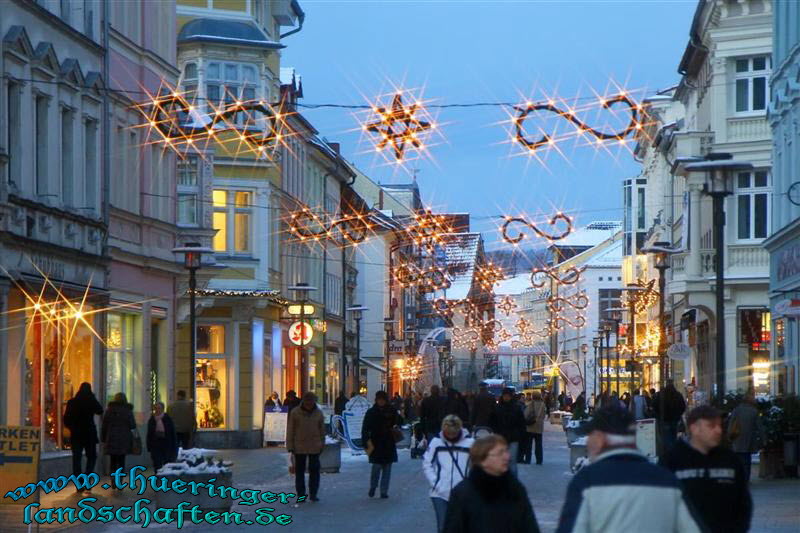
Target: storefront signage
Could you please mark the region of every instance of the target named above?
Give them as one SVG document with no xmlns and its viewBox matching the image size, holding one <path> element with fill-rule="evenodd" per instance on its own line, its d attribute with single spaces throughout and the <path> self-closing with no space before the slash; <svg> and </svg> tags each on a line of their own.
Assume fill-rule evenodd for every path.
<svg viewBox="0 0 800 533">
<path fill-rule="evenodd" d="M 65 266 L 63 262 L 56 260 L 49 256 L 45 256 L 37 254 L 30 255 L 31 262 L 44 274 L 49 278 L 60 279 L 65 279 Z"/>
<path fill-rule="evenodd" d="M 656 447 L 656 419 L 643 419 L 636 422 L 636 445 L 639 450 L 652 460 L 657 460 Z"/>
<path fill-rule="evenodd" d="M 269 442 L 286 442 L 286 432 L 288 420 L 288 412 L 274 411 L 266 411 L 264 417 L 264 423 L 263 440 L 265 445 Z"/>
<path fill-rule="evenodd" d="M 774 311 L 776 315 L 787 316 L 800 316 L 800 299 L 785 299 L 775 304 Z"/>
<path fill-rule="evenodd" d="M 667 352 L 667 356 L 672 359 L 679 360 L 688 360 L 691 356 L 691 348 L 689 345 L 682 343 L 675 343 L 668 348 Z"/>
<path fill-rule="evenodd" d="M 306 345 L 313 339 L 313 328 L 308 322 L 295 321 L 290 327 L 288 333 L 291 342 L 296 345 Z"/>
<path fill-rule="evenodd" d="M 32 426 L 0 426 L 0 496 L 8 492 L 31 483 L 37 483 L 40 448 L 40 438 L 41 428 Z M 0 504 L 14 504 L 14 499 L 0 497 Z"/>
<path fill-rule="evenodd" d="M 389 340 L 389 351 L 392 353 L 404 353 L 406 348 L 405 340 Z"/>
</svg>

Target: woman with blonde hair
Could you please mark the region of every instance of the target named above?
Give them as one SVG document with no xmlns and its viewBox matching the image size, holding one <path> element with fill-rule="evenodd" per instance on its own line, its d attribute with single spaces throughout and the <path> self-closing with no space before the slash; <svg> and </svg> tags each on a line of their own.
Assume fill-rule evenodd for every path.
<svg viewBox="0 0 800 533">
<path fill-rule="evenodd" d="M 452 490 L 447 510 L 444 531 L 448 533 L 484 533 L 488 531 L 494 531 L 506 533 L 536 533 L 540 531 L 531 504 L 524 486 L 509 470 L 510 455 L 508 446 L 505 439 L 498 435 L 490 435 L 475 441 L 470 450 L 470 460 L 472 467 L 468 477 Z"/>
<path fill-rule="evenodd" d="M 440 433 L 432 439 L 423 457 L 423 471 L 431 486 L 430 494 L 437 520 L 437 531 L 441 533 L 444 529 L 444 523 L 451 490 L 465 478 L 469 471 L 469 458 L 470 448 L 474 442 L 467 431 L 463 426 L 462 420 L 456 415 L 448 415 L 443 419 Z"/>
</svg>

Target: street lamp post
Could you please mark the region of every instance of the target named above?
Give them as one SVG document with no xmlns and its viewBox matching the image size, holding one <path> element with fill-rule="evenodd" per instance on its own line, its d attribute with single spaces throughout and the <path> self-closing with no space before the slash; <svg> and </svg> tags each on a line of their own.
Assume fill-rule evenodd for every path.
<svg viewBox="0 0 800 533">
<path fill-rule="evenodd" d="M 593 393 L 596 399 L 598 390 L 597 383 L 597 374 L 598 376 L 597 367 L 597 359 L 598 347 L 600 346 L 602 339 L 599 337 L 594 337 L 592 341 L 593 346 L 594 350 L 593 369 Z"/>
<path fill-rule="evenodd" d="M 391 399 L 391 373 L 390 344 L 393 337 L 394 325 L 397 321 L 390 318 L 384 318 L 383 322 L 386 335 L 385 365 L 386 371 L 386 391 Z M 401 388 L 402 390 L 402 383 Z"/>
<path fill-rule="evenodd" d="M 643 252 L 655 254 L 655 264 L 654 266 L 659 273 L 659 343 L 658 348 L 660 372 L 659 381 L 660 388 L 663 389 L 669 376 L 670 370 L 669 360 L 666 354 L 667 349 L 666 342 L 666 328 L 664 316 L 665 311 L 666 271 L 670 267 L 668 259 L 668 255 L 672 253 L 676 253 L 676 250 L 670 248 L 670 242 L 655 242 L 652 247 L 642 249 Z"/>
<path fill-rule="evenodd" d="M 619 341 L 619 327 L 622 320 L 621 312 L 626 311 L 626 309 L 622 307 L 616 308 L 608 308 L 605 310 L 609 315 L 609 322 L 614 325 L 615 344 L 616 378 L 616 390 L 618 397 L 620 393 L 620 364 Z M 610 381 L 610 375 L 608 380 Z M 609 390 L 610 388 L 610 383 L 609 384 Z"/>
<path fill-rule="evenodd" d="M 713 153 L 705 156 L 703 161 L 694 162 L 684 165 L 685 173 L 702 172 L 706 175 L 704 190 L 706 194 L 712 197 L 714 246 L 716 253 L 715 270 L 716 318 L 716 394 L 721 398 L 725 393 L 725 333 L 724 310 L 724 235 L 725 223 L 724 202 L 725 198 L 733 193 L 731 172 L 748 171 L 753 170 L 753 166 L 750 162 L 733 161 L 730 153 Z"/>
<path fill-rule="evenodd" d="M 605 352 L 606 358 L 605 365 L 607 376 L 607 382 L 605 388 L 606 392 L 610 391 L 610 382 L 611 384 L 610 375 L 610 335 L 612 330 L 609 321 L 605 321 L 602 325 L 602 330 L 605 335 Z M 601 390 L 602 388 L 602 368 L 601 370 Z M 602 362 L 602 356 L 601 359 Z"/>
<path fill-rule="evenodd" d="M 213 249 L 201 246 L 200 243 L 190 242 L 181 247 L 172 248 L 173 253 L 184 253 L 184 266 L 189 272 L 189 280 L 188 287 L 189 291 L 190 321 L 189 364 L 189 377 L 190 381 L 189 390 L 191 394 L 192 408 L 192 416 L 196 417 L 196 345 L 196 271 L 201 268 L 203 253 L 214 253 Z"/>
<path fill-rule="evenodd" d="M 370 310 L 367 307 L 359 305 L 355 305 L 348 308 L 347 311 L 351 312 L 353 317 L 356 322 L 356 356 L 354 364 L 354 380 L 357 391 L 360 395 L 360 324 L 362 317 L 362 312 Z"/>
<path fill-rule="evenodd" d="M 301 375 L 300 384 L 301 394 L 307 389 L 308 383 L 308 368 L 305 349 L 306 327 L 305 316 L 306 318 L 306 304 L 308 300 L 308 294 L 318 289 L 305 283 L 297 283 L 296 285 L 288 287 L 289 290 L 294 291 L 299 304 L 300 310 L 299 317 L 301 326 L 300 343 L 299 347 L 300 351 L 300 371 Z"/>
<path fill-rule="evenodd" d="M 587 395 L 587 383 L 586 385 L 587 377 L 587 368 L 586 357 L 588 350 L 588 345 L 584 343 L 580 348 L 582 353 L 583 363 L 583 385 L 584 401 L 587 401 L 586 397 Z"/>
</svg>

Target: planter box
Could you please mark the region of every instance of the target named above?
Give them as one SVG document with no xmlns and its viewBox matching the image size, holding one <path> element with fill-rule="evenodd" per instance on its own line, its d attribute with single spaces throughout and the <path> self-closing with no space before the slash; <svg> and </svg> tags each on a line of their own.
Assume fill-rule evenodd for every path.
<svg viewBox="0 0 800 533">
<path fill-rule="evenodd" d="M 334 444 L 326 444 L 320 456 L 320 466 L 321 472 L 328 473 L 339 473 L 341 466 L 341 443 L 338 442 Z"/>
<path fill-rule="evenodd" d="M 185 501 L 198 506 L 203 511 L 225 512 L 230 510 L 234 500 L 229 498 L 210 497 L 207 491 L 198 490 L 198 495 L 193 495 L 188 489 L 185 493 L 180 494 L 170 490 L 166 492 L 155 492 L 155 499 L 156 505 L 161 508 L 176 508 L 180 503 Z M 176 478 L 187 482 L 191 481 L 208 483 L 210 479 L 215 478 L 213 485 L 233 487 L 232 472 L 214 474 L 210 473 L 172 475 L 159 476 L 167 479 L 167 483 L 171 484 Z"/>
</svg>

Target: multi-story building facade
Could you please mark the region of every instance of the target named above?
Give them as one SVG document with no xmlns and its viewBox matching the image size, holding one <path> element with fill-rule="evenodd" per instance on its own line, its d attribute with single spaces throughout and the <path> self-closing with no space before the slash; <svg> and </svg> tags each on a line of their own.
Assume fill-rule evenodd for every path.
<svg viewBox="0 0 800 533">
<path fill-rule="evenodd" d="M 275 370 L 283 368 L 284 325 L 281 319 L 284 300 L 279 296 L 282 267 L 280 257 L 280 214 L 283 207 L 278 194 L 286 161 L 277 151 L 268 155 L 240 140 L 241 131 L 261 131 L 269 127 L 268 117 L 253 112 L 236 114 L 227 124 L 236 130 L 217 134 L 207 148 L 181 170 L 178 186 L 179 201 L 178 222 L 201 243 L 212 248 L 219 267 L 199 296 L 197 310 L 196 369 L 189 369 L 188 309 L 181 313 L 176 346 L 176 381 L 178 388 L 189 387 L 195 379 L 199 444 L 220 447 L 260 447 L 264 399 L 276 388 L 272 378 Z M 212 0 L 200 1 L 181 0 L 177 2 L 177 59 L 182 93 L 202 113 L 212 113 L 238 101 L 276 103 L 280 96 L 280 70 L 281 28 L 302 23 L 303 13 L 297 2 L 236 1 Z M 203 231 L 209 216 L 213 230 L 210 235 Z"/>
<path fill-rule="evenodd" d="M 770 320 L 767 295 L 768 257 L 762 245 L 770 230 L 770 214 L 773 203 L 771 136 L 765 113 L 770 99 L 768 82 L 772 66 L 772 5 L 770 1 L 755 0 L 740 3 L 699 1 L 690 30 L 690 41 L 678 66 L 682 78 L 677 88 L 650 101 L 652 135 L 644 138 L 637 149 L 637 155 L 645 164 L 640 179 L 646 195 L 652 195 L 645 203 L 654 207 L 645 213 L 645 245 L 667 241 L 676 252 L 671 255 L 671 267 L 667 272 L 667 346 L 680 341 L 692 347 L 691 359 L 671 365 L 671 374 L 677 384 L 694 382 L 706 395 L 714 393 L 716 321 L 725 320 L 726 389 L 744 389 L 754 384 L 760 393 L 768 389 L 759 369 L 768 358 Z M 725 316 L 716 317 L 714 294 L 715 259 L 710 197 L 704 193 L 705 175 L 684 172 L 681 158 L 700 157 L 712 152 L 731 153 L 734 160 L 751 161 L 755 170 L 733 175 L 733 194 L 725 199 Z M 638 279 L 655 280 L 652 260 L 633 247 L 626 249 L 622 278 L 626 284 Z M 647 315 L 651 323 L 656 317 L 652 308 Z M 635 208 L 637 204 L 632 200 L 626 207 Z M 663 97 L 672 94 L 671 103 Z"/>
<path fill-rule="evenodd" d="M 798 122 L 800 122 L 799 89 L 796 82 L 800 65 L 800 4 L 791 1 L 777 0 L 773 2 L 773 67 L 770 89 L 769 118 L 773 135 L 773 203 L 771 207 L 771 235 L 764 244 L 770 255 L 770 301 L 773 321 L 771 359 L 772 377 L 772 392 L 776 394 L 797 394 L 800 389 L 800 174 L 797 167 L 800 156 Z"/>
<path fill-rule="evenodd" d="M 110 132 L 110 98 L 106 90 L 109 57 L 103 47 L 108 38 L 107 13 L 102 2 L 31 2 L 19 0 L 3 3 L 0 27 L 2 42 L 0 61 L 0 275 L 0 423 L 41 427 L 42 475 L 68 466 L 69 433 L 61 421 L 66 401 L 72 397 L 82 382 L 90 382 L 100 398 L 105 398 L 106 386 L 104 338 L 105 314 L 99 311 L 108 305 L 109 256 L 107 247 L 109 162 L 106 148 Z"/>
</svg>

